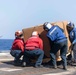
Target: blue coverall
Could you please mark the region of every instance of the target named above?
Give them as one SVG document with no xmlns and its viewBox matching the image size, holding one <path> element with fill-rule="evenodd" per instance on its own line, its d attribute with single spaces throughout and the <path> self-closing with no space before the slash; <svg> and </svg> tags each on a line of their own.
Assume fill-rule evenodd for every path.
<svg viewBox="0 0 76 75">
<path fill-rule="evenodd" d="M 76 61 L 76 28 L 72 28 L 74 29 L 70 32 L 69 33 L 69 37 L 70 41 L 73 46 L 72 51 L 73 49 L 74 59 L 75 63 Z"/>
<path fill-rule="evenodd" d="M 56 63 L 56 54 L 58 51 L 59 50 L 60 50 L 60 54 L 63 62 L 62 66 L 63 64 L 63 67 L 67 66 L 66 56 L 67 50 L 67 39 L 61 28 L 58 26 L 52 26 L 49 31 L 48 30 L 47 36 L 50 40 L 51 41 L 53 42 L 53 45 L 51 46 L 50 55 L 53 66 L 54 66 L 58 65 Z"/>
</svg>

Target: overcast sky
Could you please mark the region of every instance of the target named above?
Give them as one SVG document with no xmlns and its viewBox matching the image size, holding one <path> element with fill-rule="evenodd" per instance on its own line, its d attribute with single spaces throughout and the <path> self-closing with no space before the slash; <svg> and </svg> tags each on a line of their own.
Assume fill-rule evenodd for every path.
<svg viewBox="0 0 76 75">
<path fill-rule="evenodd" d="M 0 38 L 5 39 L 14 39 L 14 34 L 16 30 L 21 30 L 25 28 L 32 27 L 30 26 L 35 26 L 41 24 L 43 24 L 45 22 L 52 22 L 61 21 L 65 21 L 65 20 L 74 22 L 75 25 L 76 23 L 76 0 L 0 0 L 0 34 L 2 37 Z"/>
</svg>

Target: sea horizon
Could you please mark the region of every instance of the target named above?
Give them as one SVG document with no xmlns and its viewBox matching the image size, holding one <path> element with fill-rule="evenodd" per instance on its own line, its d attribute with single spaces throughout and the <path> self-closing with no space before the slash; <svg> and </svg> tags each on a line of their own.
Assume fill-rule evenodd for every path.
<svg viewBox="0 0 76 75">
<path fill-rule="evenodd" d="M 5 52 L 10 51 L 12 44 L 14 39 L 0 39 L 0 52 Z"/>
</svg>

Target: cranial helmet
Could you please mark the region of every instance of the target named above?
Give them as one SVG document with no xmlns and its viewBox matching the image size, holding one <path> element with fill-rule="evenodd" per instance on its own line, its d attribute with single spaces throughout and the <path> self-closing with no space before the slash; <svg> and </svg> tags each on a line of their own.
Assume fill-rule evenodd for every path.
<svg viewBox="0 0 76 75">
<path fill-rule="evenodd" d="M 52 26 L 49 22 L 45 22 L 43 25 L 43 27 L 45 30 L 49 30 Z"/>
<path fill-rule="evenodd" d="M 69 22 L 68 23 L 66 27 L 69 34 L 74 27 L 75 27 L 73 23 Z"/>
<path fill-rule="evenodd" d="M 74 28 L 74 23 L 70 22 L 68 22 L 67 27 L 72 28 Z"/>
<path fill-rule="evenodd" d="M 32 34 L 32 36 L 38 36 L 38 32 L 37 31 L 33 31 Z"/>
<path fill-rule="evenodd" d="M 15 37 L 19 37 L 23 36 L 23 32 L 18 30 L 18 31 L 15 32 Z"/>
</svg>

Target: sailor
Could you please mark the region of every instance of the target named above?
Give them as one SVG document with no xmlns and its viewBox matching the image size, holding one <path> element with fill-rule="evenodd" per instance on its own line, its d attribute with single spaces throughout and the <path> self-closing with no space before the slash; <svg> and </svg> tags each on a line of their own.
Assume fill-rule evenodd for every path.
<svg viewBox="0 0 76 75">
<path fill-rule="evenodd" d="M 21 62 L 20 58 L 21 58 L 22 55 L 23 57 L 24 49 L 24 45 L 23 32 L 19 30 L 15 32 L 15 38 L 13 42 L 10 54 L 14 57 L 14 65 L 18 66 L 18 65 L 22 64 L 19 62 Z"/>
<path fill-rule="evenodd" d="M 43 46 L 43 42 L 41 38 L 40 39 L 39 35 L 37 31 L 33 31 L 32 34 L 32 36 L 26 40 L 25 45 L 25 52 L 24 53 L 26 65 L 29 63 L 29 59 L 31 59 L 31 57 L 37 57 L 35 65 L 35 68 L 43 67 L 42 62 L 44 55 Z"/>
<path fill-rule="evenodd" d="M 70 48 L 73 52 L 73 56 L 74 56 L 73 62 L 76 63 L 76 29 L 74 23 L 70 22 L 68 22 L 67 26 L 67 30 L 69 35 L 69 39 L 71 43 Z"/>
<path fill-rule="evenodd" d="M 60 55 L 62 59 L 62 63 L 64 71 L 65 70 L 67 70 L 67 62 L 66 58 L 67 48 L 67 39 L 63 31 L 64 30 L 59 27 L 60 26 L 55 25 L 51 25 L 49 22 L 45 22 L 43 25 L 43 29 L 47 31 L 47 35 L 46 36 L 51 40 L 49 41 L 53 42 L 51 47 L 50 54 L 51 59 L 53 66 L 53 68 L 57 69 L 55 68 L 57 68 L 56 59 L 56 54 L 58 51 L 59 49 L 60 51 Z"/>
</svg>

